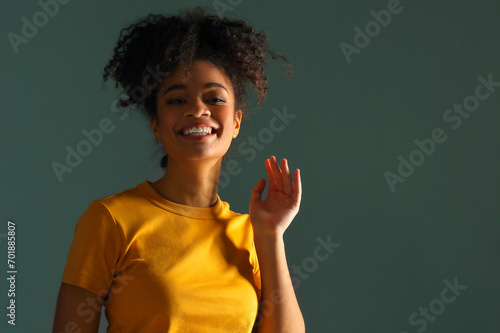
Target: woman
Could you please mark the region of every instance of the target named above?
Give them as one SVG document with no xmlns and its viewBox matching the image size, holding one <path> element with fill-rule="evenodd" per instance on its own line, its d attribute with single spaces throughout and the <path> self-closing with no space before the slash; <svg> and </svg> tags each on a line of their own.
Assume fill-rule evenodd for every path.
<svg viewBox="0 0 500 333">
<path fill-rule="evenodd" d="M 153 183 L 146 180 L 135 187 L 92 202 L 75 227 L 75 234 L 68 256 L 57 303 L 53 332 L 97 332 L 103 304 L 109 325 L 108 332 L 305 332 L 305 325 L 292 285 L 286 261 L 283 234 L 299 210 L 301 195 L 300 170 L 295 170 L 293 183 L 286 159 L 281 159 L 281 168 L 273 155 L 264 162 L 269 182 L 267 198 L 263 202 L 261 196 L 267 182 L 262 178 L 252 190 L 248 214 L 233 213 L 217 194 L 217 187 L 222 161 L 239 130 L 244 113 L 245 83 L 251 82 L 258 90 L 259 104 L 266 92 L 263 65 L 267 54 L 288 61 L 285 57 L 273 53 L 266 47 L 266 32 L 258 32 L 241 21 L 232 21 L 207 14 L 206 9 L 196 8 L 184 12 L 182 16 L 150 15 L 123 30 L 111 60 L 105 68 L 104 80 L 111 76 L 125 89 L 127 99 L 120 102 L 120 106 L 137 105 L 145 111 L 155 137 L 164 147 L 166 154 L 162 160 L 165 176 Z"/>
</svg>

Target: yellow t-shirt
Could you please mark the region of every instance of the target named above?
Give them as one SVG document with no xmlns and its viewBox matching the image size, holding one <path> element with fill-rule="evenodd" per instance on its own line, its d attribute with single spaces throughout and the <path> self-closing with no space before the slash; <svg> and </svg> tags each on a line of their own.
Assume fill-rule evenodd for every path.
<svg viewBox="0 0 500 333">
<path fill-rule="evenodd" d="M 107 332 L 133 333 L 150 332 L 251 332 L 255 321 L 261 296 L 260 272 L 253 237 L 253 231 L 248 214 L 240 214 L 230 211 L 230 206 L 217 195 L 217 202 L 212 207 L 194 207 L 178 204 L 163 198 L 147 180 L 135 187 L 92 202 L 76 224 L 74 237 L 69 252 L 63 275 L 62 282 L 78 286 L 104 297 L 108 294 L 105 314 L 109 324 Z M 81 304 L 76 311 L 86 319 L 97 314 L 92 304 Z"/>
</svg>

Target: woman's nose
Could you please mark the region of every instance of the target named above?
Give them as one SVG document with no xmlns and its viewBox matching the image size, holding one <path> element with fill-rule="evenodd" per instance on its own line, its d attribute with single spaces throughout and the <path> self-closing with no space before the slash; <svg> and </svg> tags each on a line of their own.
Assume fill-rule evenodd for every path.
<svg viewBox="0 0 500 333">
<path fill-rule="evenodd" d="M 197 102 L 189 108 L 187 112 L 187 115 L 191 115 L 196 117 L 200 117 L 204 115 L 209 116 L 211 115 L 211 113 L 209 109 L 202 103 L 201 102 Z"/>
</svg>

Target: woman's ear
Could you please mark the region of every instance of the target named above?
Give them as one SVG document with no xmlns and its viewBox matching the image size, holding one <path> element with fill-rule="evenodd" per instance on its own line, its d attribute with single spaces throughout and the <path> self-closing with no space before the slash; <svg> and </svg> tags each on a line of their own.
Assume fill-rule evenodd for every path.
<svg viewBox="0 0 500 333">
<path fill-rule="evenodd" d="M 235 126 L 233 130 L 233 139 L 237 137 L 239 133 L 241 123 L 242 115 L 242 110 L 240 109 L 235 112 L 235 116 L 234 123 Z"/>
<path fill-rule="evenodd" d="M 150 116 L 150 122 L 153 133 L 155 137 L 158 141 L 161 141 L 160 131 L 159 129 L 158 120 L 156 116 Z"/>
</svg>

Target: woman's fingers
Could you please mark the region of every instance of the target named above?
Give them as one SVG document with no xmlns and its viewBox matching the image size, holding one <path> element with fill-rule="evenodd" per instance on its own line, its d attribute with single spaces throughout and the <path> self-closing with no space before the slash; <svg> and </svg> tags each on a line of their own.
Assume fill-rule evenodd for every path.
<svg viewBox="0 0 500 333">
<path fill-rule="evenodd" d="M 293 195 L 294 189 L 295 188 L 289 168 L 287 159 L 281 159 L 281 170 L 275 156 L 271 156 L 265 163 L 268 176 L 269 180 L 269 189 L 277 191 L 282 192 L 288 195 Z"/>
<path fill-rule="evenodd" d="M 295 169 L 295 185 L 293 193 L 293 200 L 296 204 L 298 208 L 300 205 L 302 193 L 302 183 L 299 169 Z"/>
<path fill-rule="evenodd" d="M 283 189 L 285 194 L 290 195 L 294 192 L 293 191 L 294 186 L 290 172 L 288 165 L 288 163 L 286 159 L 282 159 L 281 162 L 282 167 L 282 171 Z"/>
<path fill-rule="evenodd" d="M 272 162 L 270 159 L 266 159 L 265 162 L 266 171 L 268 176 L 269 183 L 269 187 L 268 191 L 272 191 L 276 190 L 276 184 L 272 170 L 271 171 L 272 167 L 271 166 Z"/>
<path fill-rule="evenodd" d="M 272 172 L 274 176 L 274 178 L 276 182 L 276 190 L 280 192 L 283 192 L 284 187 L 283 182 L 282 173 L 280 169 L 276 159 L 275 156 L 271 156 L 271 162 Z"/>
</svg>

